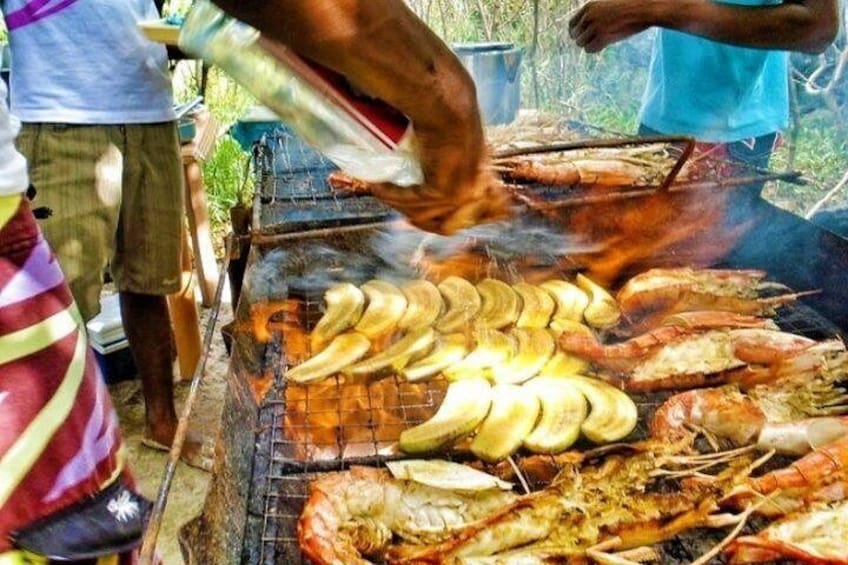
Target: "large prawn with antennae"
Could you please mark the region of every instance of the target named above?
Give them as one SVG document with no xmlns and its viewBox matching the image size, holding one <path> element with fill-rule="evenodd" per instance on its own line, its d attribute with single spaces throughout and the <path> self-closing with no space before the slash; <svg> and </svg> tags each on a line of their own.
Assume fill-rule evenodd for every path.
<svg viewBox="0 0 848 565">
<path fill-rule="evenodd" d="M 667 325 L 619 343 L 603 344 L 597 337 L 578 333 L 563 333 L 557 341 L 563 351 L 588 360 L 598 368 L 600 377 L 614 382 L 626 390 L 643 392 L 663 390 L 675 390 L 737 382 L 743 388 L 776 381 L 787 377 L 812 378 L 827 367 L 829 358 L 846 350 L 840 339 L 818 341 L 799 335 L 768 328 L 764 321 L 760 328 L 749 322 L 760 319 L 719 312 L 715 313 L 691 313 L 675 315 L 677 325 Z"/>
<path fill-rule="evenodd" d="M 580 559 L 598 545 L 613 543 L 619 550 L 660 542 L 691 528 L 724 526 L 736 519 L 726 514 L 716 515 L 717 502 L 748 476 L 752 460 L 742 451 L 695 456 L 680 455 L 681 444 L 651 441 L 621 447 L 597 459 L 575 460 L 574 465 L 567 465 L 549 487 L 523 496 L 505 492 L 465 493 L 394 479 L 384 470 L 360 467 L 324 476 L 310 485 L 309 496 L 298 525 L 298 538 L 305 555 L 317 564 L 365 565 L 370 557 L 394 564 L 452 563 L 456 560 L 502 557 L 509 562 L 534 563 Z M 666 479 L 678 480 L 698 470 L 698 478 L 681 489 L 659 488 Z M 725 465 L 724 470 L 711 477 L 699 472 L 712 465 Z"/>
</svg>

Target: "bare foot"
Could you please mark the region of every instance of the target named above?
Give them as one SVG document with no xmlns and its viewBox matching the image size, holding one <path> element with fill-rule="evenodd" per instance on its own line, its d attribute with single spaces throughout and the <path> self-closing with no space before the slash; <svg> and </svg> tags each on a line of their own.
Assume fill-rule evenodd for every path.
<svg viewBox="0 0 848 565">
<path fill-rule="evenodd" d="M 214 446 L 214 442 L 210 439 L 188 432 L 183 442 L 180 454 L 180 460 L 190 466 L 207 472 L 211 471 L 215 459 Z M 168 452 L 173 439 L 173 434 L 168 441 L 161 441 L 158 439 L 153 439 L 152 434 L 148 433 L 141 441 L 142 445 L 155 450 Z"/>
</svg>

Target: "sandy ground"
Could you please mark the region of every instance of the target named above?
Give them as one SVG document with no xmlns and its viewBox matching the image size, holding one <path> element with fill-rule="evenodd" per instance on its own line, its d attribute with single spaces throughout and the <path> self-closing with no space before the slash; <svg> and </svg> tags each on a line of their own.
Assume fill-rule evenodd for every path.
<svg viewBox="0 0 848 565">
<path fill-rule="evenodd" d="M 143 494 L 153 501 L 157 498 L 163 479 L 168 459 L 168 453 L 153 450 L 141 445 L 144 422 L 144 404 L 138 379 L 120 381 L 109 387 L 117 410 L 128 451 L 130 464 Z M 198 514 L 202 508 L 210 480 L 210 474 L 179 463 L 167 497 L 167 505 L 158 540 L 157 548 L 164 565 L 184 565 L 177 539 L 179 528 Z M 217 435 L 226 386 L 226 380 L 229 362 L 220 332 L 221 326 L 232 319 L 231 306 L 226 303 L 222 306 L 206 366 L 189 420 L 191 431 L 213 438 Z M 184 403 L 190 389 L 191 381 L 181 381 L 176 384 L 178 414 L 182 414 Z M 201 338 L 205 335 L 210 313 L 209 309 L 201 309 Z"/>
</svg>

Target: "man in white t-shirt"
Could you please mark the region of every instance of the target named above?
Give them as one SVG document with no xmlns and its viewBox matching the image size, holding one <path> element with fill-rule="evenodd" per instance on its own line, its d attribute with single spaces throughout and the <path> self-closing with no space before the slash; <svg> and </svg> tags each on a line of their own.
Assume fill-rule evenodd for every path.
<svg viewBox="0 0 848 565">
<path fill-rule="evenodd" d="M 124 496 L 135 505 L 139 503 L 132 493 L 132 478 L 127 470 L 118 421 L 92 352 L 88 349 L 84 325 L 61 271 L 32 214 L 25 193 L 29 183 L 25 160 L 13 144 L 18 125 L 7 112 L 5 84 L 0 80 L 0 478 L 0 563 L 47 563 L 31 555 L 49 555 L 75 562 L 114 558 L 114 554 L 124 552 L 116 562 L 127 565 L 133 561 L 125 546 L 133 541 L 124 525 L 104 511 L 95 524 L 87 521 L 91 513 L 106 508 L 112 499 Z M 135 544 L 139 542 L 143 523 L 130 519 L 126 523 L 134 523 Z M 46 536 L 37 532 L 46 519 L 55 526 Z M 79 539 L 80 531 L 91 535 L 86 539 Z"/>
<path fill-rule="evenodd" d="M 160 17 L 153 0 L 3 0 L 2 6 L 11 48 L 11 110 L 23 123 L 17 146 L 28 160 L 32 182 L 39 192 L 39 204 L 53 212 L 40 226 L 57 255 L 85 321 L 97 315 L 107 265 L 119 293 L 124 327 L 141 379 L 146 412 L 145 445 L 166 450 L 172 443 L 178 422 L 173 397 L 173 342 L 166 296 L 181 289 L 180 261 L 183 214 L 182 167 L 165 46 L 146 40 L 136 22 Z M 198 467 L 209 468 L 211 446 L 189 436 L 183 447 L 183 460 Z"/>
</svg>

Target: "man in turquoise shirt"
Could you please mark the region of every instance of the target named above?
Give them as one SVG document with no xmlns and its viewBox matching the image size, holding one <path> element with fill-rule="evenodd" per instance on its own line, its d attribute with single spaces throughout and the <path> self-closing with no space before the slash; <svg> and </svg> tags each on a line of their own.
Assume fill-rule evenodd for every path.
<svg viewBox="0 0 848 565">
<path fill-rule="evenodd" d="M 839 28 L 838 0 L 800 0 L 780 3 L 776 0 L 734 0 L 730 2 L 715 2 L 708 0 L 651 0 L 644 2 L 629 0 L 589 0 L 570 19 L 569 33 L 579 46 L 591 54 L 653 26 L 659 27 L 652 54 L 649 77 L 640 112 L 640 134 L 688 135 L 699 141 L 719 145 L 721 155 L 765 168 L 780 131 L 788 125 L 788 70 L 787 51 L 823 52 L 835 38 Z"/>
</svg>

